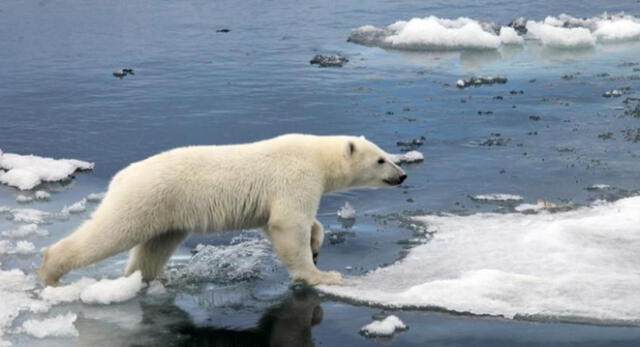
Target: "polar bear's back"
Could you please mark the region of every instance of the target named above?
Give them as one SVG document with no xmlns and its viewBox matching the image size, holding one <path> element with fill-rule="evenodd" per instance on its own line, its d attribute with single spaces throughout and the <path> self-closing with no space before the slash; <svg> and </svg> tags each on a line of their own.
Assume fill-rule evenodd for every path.
<svg viewBox="0 0 640 347">
<path fill-rule="evenodd" d="M 196 146 L 179 148 L 158 154 L 142 161 L 130 165 L 115 176 L 103 204 L 113 206 L 108 210 L 127 209 L 139 219 L 150 220 L 170 229 L 183 229 L 200 232 L 258 227 L 266 224 L 273 202 L 285 196 L 321 196 L 322 184 L 318 166 L 312 149 L 318 146 L 307 146 L 308 139 L 303 135 L 289 135 L 270 140 L 247 144 L 222 146 Z"/>
</svg>

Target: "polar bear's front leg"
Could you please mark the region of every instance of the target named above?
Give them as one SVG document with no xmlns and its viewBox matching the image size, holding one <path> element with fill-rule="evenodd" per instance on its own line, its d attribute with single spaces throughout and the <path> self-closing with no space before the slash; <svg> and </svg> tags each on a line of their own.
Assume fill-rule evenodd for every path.
<svg viewBox="0 0 640 347">
<path fill-rule="evenodd" d="M 302 281 L 310 285 L 326 284 L 329 285 L 337 285 L 342 283 L 342 276 L 337 272 L 332 271 L 330 272 L 321 271 L 314 265 L 313 260 L 312 251 L 310 246 L 312 229 L 309 223 L 302 222 L 291 216 L 284 218 L 271 218 L 268 225 L 268 235 L 271 241 L 273 249 L 278 255 L 282 262 L 289 271 L 294 281 Z"/>
<path fill-rule="evenodd" d="M 313 259 L 314 264 L 317 264 L 317 260 L 319 253 L 321 247 L 324 239 L 324 232 L 322 224 L 316 219 L 315 219 L 312 225 L 311 230 L 311 248 Z"/>
</svg>

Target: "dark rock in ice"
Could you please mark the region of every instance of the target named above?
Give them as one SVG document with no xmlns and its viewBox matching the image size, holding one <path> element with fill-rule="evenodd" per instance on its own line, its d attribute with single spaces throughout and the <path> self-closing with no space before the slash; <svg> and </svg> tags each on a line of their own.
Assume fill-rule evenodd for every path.
<svg viewBox="0 0 640 347">
<path fill-rule="evenodd" d="M 531 115 L 533 116 L 529 116 L 529 120 L 530 119 L 534 121 L 538 121 L 542 118 L 540 116 L 536 115 Z"/>
<path fill-rule="evenodd" d="M 522 90 L 511 90 L 510 93 L 512 95 L 524 94 L 524 91 Z"/>
<path fill-rule="evenodd" d="M 610 140 L 614 139 L 614 134 L 611 132 L 607 132 L 598 135 L 598 138 L 602 140 Z"/>
<path fill-rule="evenodd" d="M 502 100 L 505 98 L 502 96 L 494 96 L 493 99 L 496 100 Z"/>
<path fill-rule="evenodd" d="M 493 114 L 493 111 L 485 111 L 479 110 L 481 111 L 477 111 L 477 114 L 480 115 L 489 115 Z"/>
<path fill-rule="evenodd" d="M 566 74 L 561 77 L 561 78 L 565 80 L 571 80 L 575 78 L 575 75 L 571 74 Z"/>
<path fill-rule="evenodd" d="M 232 30 L 225 28 L 223 29 L 219 29 L 215 31 L 218 33 L 228 33 Z"/>
<path fill-rule="evenodd" d="M 507 26 L 513 28 L 518 34 L 523 35 L 527 33 L 528 31 L 526 27 L 527 21 L 524 17 L 520 17 L 513 20 L 509 23 L 508 22 Z"/>
<path fill-rule="evenodd" d="M 425 143 L 426 139 L 424 136 L 420 136 L 420 137 L 416 139 L 412 139 L 409 141 L 398 141 L 396 144 L 397 146 L 402 147 L 401 151 L 408 151 L 415 150 L 422 146 Z"/>
<path fill-rule="evenodd" d="M 487 77 L 472 77 L 465 80 L 461 79 L 456 82 L 456 86 L 459 88 L 466 88 L 472 86 L 490 85 L 497 84 L 504 84 L 509 80 L 505 77 L 498 77 L 500 76 L 494 77 L 489 76 Z"/>
<path fill-rule="evenodd" d="M 338 55 L 325 55 L 317 54 L 310 60 L 310 64 L 315 64 L 321 67 L 341 67 L 350 60 L 346 59 L 348 58 Z"/>
</svg>

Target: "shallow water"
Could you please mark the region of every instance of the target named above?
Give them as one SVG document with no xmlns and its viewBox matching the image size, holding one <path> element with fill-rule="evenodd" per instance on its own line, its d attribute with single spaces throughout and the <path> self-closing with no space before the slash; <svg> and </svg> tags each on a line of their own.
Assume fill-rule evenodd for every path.
<svg viewBox="0 0 640 347">
<path fill-rule="evenodd" d="M 71 185 L 48 187 L 53 199 L 21 206 L 55 212 L 93 192 L 105 191 L 110 176 L 128 164 L 163 150 L 184 145 L 246 142 L 290 132 L 363 134 L 389 152 L 401 152 L 395 143 L 425 136 L 424 163 L 405 165 L 410 178 L 397 189 L 352 191 L 324 198 L 318 216 L 336 236 L 337 243 L 326 242 L 318 265 L 355 276 L 400 258 L 413 235 L 406 216 L 450 212 L 466 215 L 486 211 L 511 212 L 516 204 L 473 201 L 468 196 L 495 193 L 519 194 L 527 204 L 542 199 L 559 204 L 585 205 L 598 198 L 615 200 L 637 191 L 638 143 L 625 139 L 626 130 L 640 128 L 640 120 L 624 115 L 624 98 L 635 95 L 640 83 L 639 61 L 640 43 L 605 44 L 584 50 L 554 50 L 529 42 L 522 48 L 502 47 L 496 51 L 426 52 L 384 50 L 345 42 L 351 29 L 369 24 L 381 27 L 400 20 L 431 15 L 447 18 L 462 16 L 505 24 L 519 16 L 538 20 L 564 12 L 577 17 L 624 11 L 639 17 L 640 9 L 635 1 L 607 3 L 600 1 L 527 3 L 463 1 L 354 2 L 301 4 L 297 2 L 134 2 L 120 1 L 105 3 L 10 1 L 0 3 L 0 62 L 0 149 L 6 152 L 88 160 L 97 163 L 92 174 L 79 174 Z M 160 303 L 148 303 L 146 297 L 108 308 L 79 304 L 56 306 L 52 312 L 88 311 L 77 323 L 81 343 L 148 344 L 174 337 L 176 345 L 185 341 L 221 339 L 230 334 L 221 328 L 251 329 L 275 307 L 280 314 L 306 317 L 308 306 L 317 307 L 316 299 L 292 299 L 285 274 L 280 271 L 243 289 L 230 290 L 240 296 L 230 297 L 216 284 L 169 287 L 171 295 Z M 638 327 L 606 327 L 590 325 L 546 324 L 403 310 L 397 314 L 411 328 L 390 340 L 398 345 L 490 344 L 631 345 L 640 339 Z M 311 335 L 317 345 L 367 345 L 375 343 L 356 334 L 378 309 L 354 306 L 333 299 L 319 303 L 325 314 L 312 330 L 302 327 L 301 337 Z M 74 229 L 96 207 L 90 204 L 88 212 L 44 226 L 52 235 L 31 240 L 39 250 Z M 69 282 L 83 276 L 119 276 L 126 256 L 122 255 L 70 275 Z M 458 90 L 456 80 L 474 75 L 504 75 L 510 80 L 505 84 Z M 180 267 L 198 242 L 226 245 L 234 235 L 189 239 L 170 265 Z M 307 62 L 317 53 L 341 53 L 351 60 L 341 68 L 319 68 Z M 1 256 L 2 269 L 19 267 L 30 273 L 40 262 L 39 256 Z M 353 227 L 343 227 L 334 212 L 347 201 L 356 208 L 358 216 Z M 66 345 L 71 339 L 36 340 L 19 333 L 8 336 L 16 344 Z M 0 206 L 15 206 L 16 189 L 0 186 Z M 509 139 L 504 146 L 480 145 L 494 133 Z M 629 94 L 618 98 L 602 98 L 605 91 L 630 86 Z M 134 68 L 135 74 L 118 80 L 111 72 L 124 67 Z M 592 184 L 611 184 L 611 190 L 586 190 Z M 0 231 L 14 228 L 13 222 L 1 220 Z M 123 316 L 124 322 L 108 322 L 108 315 Z M 25 314 L 16 320 L 14 328 L 29 317 Z M 242 335 L 266 338 L 253 332 Z"/>
</svg>

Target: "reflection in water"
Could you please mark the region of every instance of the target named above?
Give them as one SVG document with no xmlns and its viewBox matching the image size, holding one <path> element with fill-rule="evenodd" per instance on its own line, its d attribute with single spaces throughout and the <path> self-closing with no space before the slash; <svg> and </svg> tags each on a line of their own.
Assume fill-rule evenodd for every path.
<svg viewBox="0 0 640 347">
<path fill-rule="evenodd" d="M 314 346 L 312 339 L 312 328 L 323 320 L 323 311 L 320 305 L 321 301 L 316 291 L 309 287 L 296 287 L 282 302 L 266 310 L 255 327 L 244 329 L 210 326 L 199 326 L 194 323 L 189 314 L 168 300 L 141 302 L 142 317 L 136 326 L 125 327 L 106 320 L 80 315 L 75 324 L 80 333 L 77 346 L 243 346 Z M 214 322 L 223 326 L 226 322 Z M 122 306 L 131 306 L 131 302 Z M 114 321 L 120 317 L 113 317 Z"/>
</svg>

